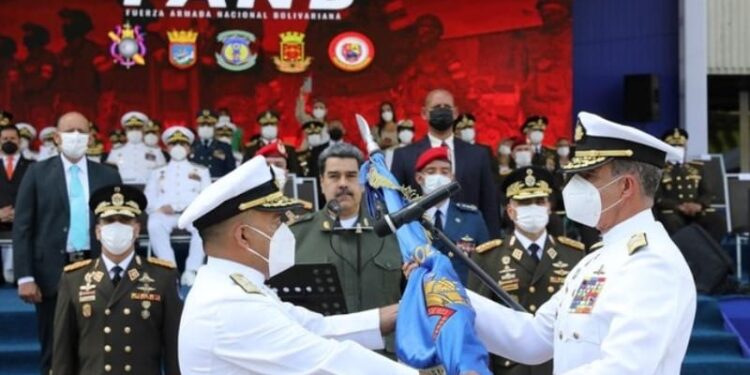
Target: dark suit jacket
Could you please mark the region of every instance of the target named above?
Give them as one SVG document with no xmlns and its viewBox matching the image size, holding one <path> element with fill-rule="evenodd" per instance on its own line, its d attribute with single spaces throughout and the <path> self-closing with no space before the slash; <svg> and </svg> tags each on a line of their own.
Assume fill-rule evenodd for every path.
<svg viewBox="0 0 750 375">
<path fill-rule="evenodd" d="M 491 237 L 500 237 L 500 230 L 499 209 L 497 200 L 494 174 L 491 168 L 490 156 L 485 148 L 467 143 L 454 137 L 455 159 L 455 167 L 454 176 L 461 186 L 461 190 L 453 199 L 458 202 L 471 204 L 477 206 L 482 213 L 488 228 Z M 403 185 L 409 186 L 420 191 L 415 179 L 415 165 L 418 158 L 423 152 L 431 147 L 429 139 L 427 136 L 415 143 L 395 150 L 391 171 L 397 180 Z"/>
<path fill-rule="evenodd" d="M 22 179 L 28 168 L 33 162 L 33 161 L 20 157 L 16 166 L 11 180 L 7 180 L 5 165 L 0 162 L 0 208 L 11 206 L 15 206 L 16 199 Z M 12 231 L 12 223 L 0 223 L 0 232 Z"/>
<path fill-rule="evenodd" d="M 21 183 L 16 203 L 16 213 L 13 230 L 14 262 L 14 271 L 17 278 L 33 276 L 43 295 L 51 296 L 56 293 L 61 274 L 66 262 L 66 250 L 68 230 L 70 223 L 68 194 L 61 156 L 57 156 L 31 165 Z M 118 170 L 87 160 L 89 194 L 104 186 L 122 183 Z M 99 256 L 99 243 L 95 237 L 94 228 L 96 220 L 90 211 L 90 240 L 92 256 Z"/>
</svg>

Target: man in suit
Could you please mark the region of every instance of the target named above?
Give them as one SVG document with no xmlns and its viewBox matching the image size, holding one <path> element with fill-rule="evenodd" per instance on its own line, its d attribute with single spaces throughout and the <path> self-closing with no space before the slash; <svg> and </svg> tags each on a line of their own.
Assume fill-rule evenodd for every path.
<svg viewBox="0 0 750 375">
<path fill-rule="evenodd" d="M 583 244 L 565 237 L 556 237 L 549 234 L 546 228 L 551 212 L 550 197 L 553 191 L 552 176 L 542 167 L 527 167 L 517 169 L 507 177 L 503 185 L 508 202 L 506 210 L 515 227 L 514 232 L 502 240 L 494 240 L 478 247 L 472 257 L 478 265 L 497 281 L 500 286 L 529 311 L 533 313 L 561 288 L 566 276 L 585 255 Z M 493 374 L 552 374 L 552 361 L 536 366 L 524 366 L 493 355 L 491 359 Z M 470 274 L 468 287 L 486 297 L 494 299 L 494 294 L 474 276 Z"/>
<path fill-rule="evenodd" d="M 19 146 L 20 140 L 20 134 L 18 129 L 12 125 L 0 126 L 0 170 L 0 232 L 3 237 L 10 237 L 15 214 L 14 208 L 19 186 L 28 167 L 33 161 L 27 159 L 22 156 Z M 2 268 L 4 281 L 11 284 L 14 280 L 12 254 L 13 245 L 2 245 Z"/>
<path fill-rule="evenodd" d="M 180 374 L 177 359 L 177 336 L 182 305 L 177 288 L 177 272 L 173 263 L 155 258 L 143 259 L 135 253 L 135 242 L 140 229 L 139 218 L 148 201 L 138 189 L 124 185 L 102 187 L 92 194 L 89 206 L 97 218 L 96 237 L 101 243 L 102 253 L 100 257 L 80 261 L 66 266 L 60 284 L 54 322 L 54 342 L 52 374 L 99 374 L 108 373 L 161 374 L 163 368 L 166 374 Z"/>
<path fill-rule="evenodd" d="M 494 180 L 495 172 L 491 170 L 490 156 L 485 149 L 478 146 L 469 144 L 454 137 L 453 128 L 453 123 L 457 116 L 457 111 L 452 94 L 442 88 L 428 92 L 422 112 L 422 117 L 429 122 L 428 135 L 417 142 L 395 150 L 393 163 L 391 167 L 392 173 L 401 184 L 419 190 L 419 186 L 415 179 L 414 168 L 418 157 L 427 149 L 444 145 L 450 149 L 452 156 L 452 168 L 456 180 L 461 184 L 462 190 L 456 197 L 456 201 L 473 205 L 479 207 L 487 224 L 491 236 L 495 237 L 500 235 L 499 211 Z"/>
<path fill-rule="evenodd" d="M 248 143 L 242 161 L 244 162 L 255 156 L 260 149 L 272 143 L 280 142 L 278 137 L 280 116 L 277 112 L 270 110 L 266 110 L 256 118 L 261 130 L 260 134 L 253 136 Z M 294 147 L 288 144 L 282 143 L 285 149 L 287 168 L 289 172 L 298 175 L 300 174 L 298 156 Z"/>
<path fill-rule="evenodd" d="M 230 145 L 215 140 L 215 126 L 218 120 L 215 114 L 211 110 L 203 109 L 196 118 L 198 139 L 192 144 L 192 152 L 190 156 L 190 160 L 208 167 L 212 178 L 218 178 L 223 176 L 236 168 L 236 163 L 233 152 Z"/>
<path fill-rule="evenodd" d="M 476 206 L 463 203 L 457 203 L 450 199 L 446 200 L 427 210 L 425 214 L 437 228 L 442 230 L 461 250 L 468 254 L 473 253 L 476 247 L 485 243 L 489 240 L 489 234 L 484 220 L 481 213 Z M 415 167 L 416 175 L 416 180 L 425 194 L 429 194 L 437 189 L 450 183 L 453 179 L 449 150 L 445 147 L 437 147 L 426 150 L 418 159 Z M 454 258 L 453 253 L 449 252 L 446 244 L 438 240 L 433 243 L 434 247 L 451 258 L 451 262 L 461 281 L 465 284 L 468 276 L 468 269 L 465 263 Z"/>
<path fill-rule="evenodd" d="M 34 303 L 37 314 L 39 334 L 42 351 L 41 373 L 47 375 L 50 368 L 52 344 L 52 327 L 58 286 L 63 267 L 67 264 L 99 255 L 99 246 L 93 235 L 94 220 L 90 217 L 88 206 L 89 193 L 103 186 L 122 183 L 120 177 L 115 169 L 87 160 L 85 154 L 90 134 L 90 122 L 81 113 L 72 112 L 62 115 L 57 123 L 55 142 L 61 147 L 62 155 L 38 162 L 29 167 L 21 183 L 16 203 L 16 215 L 13 229 L 14 257 L 14 271 L 18 281 L 18 294 L 25 302 Z"/>
</svg>

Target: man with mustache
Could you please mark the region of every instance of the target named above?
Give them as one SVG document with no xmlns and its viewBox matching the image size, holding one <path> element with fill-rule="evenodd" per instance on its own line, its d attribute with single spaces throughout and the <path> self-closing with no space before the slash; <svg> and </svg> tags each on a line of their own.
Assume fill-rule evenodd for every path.
<svg viewBox="0 0 750 375">
<path fill-rule="evenodd" d="M 359 182 L 359 168 L 363 161 L 363 154 L 355 147 L 346 143 L 333 144 L 321 153 L 319 160 L 320 181 L 327 203 L 326 207 L 317 212 L 304 215 L 289 227 L 296 237 L 296 264 L 313 264 L 328 263 L 336 266 L 349 313 L 361 311 L 398 302 L 401 294 L 400 251 L 394 235 L 380 238 L 374 233 L 371 226 L 374 220 L 362 209 L 361 202 L 363 187 Z M 393 353 L 393 347 L 387 342 L 386 351 Z"/>
</svg>

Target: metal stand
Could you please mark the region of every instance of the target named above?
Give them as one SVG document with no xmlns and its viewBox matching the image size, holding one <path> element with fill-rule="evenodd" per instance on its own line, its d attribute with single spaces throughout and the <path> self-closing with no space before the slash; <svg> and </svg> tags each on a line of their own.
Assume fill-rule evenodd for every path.
<svg viewBox="0 0 750 375">
<path fill-rule="evenodd" d="M 480 279 L 482 283 L 490 289 L 505 305 L 514 310 L 522 312 L 527 312 L 521 305 L 510 297 L 504 290 L 500 288 L 494 280 L 461 250 L 440 230 L 436 228 L 429 220 L 423 217 L 420 222 L 425 229 L 432 233 L 433 238 L 437 238 L 444 242 L 447 246 L 448 250 L 452 253 L 454 257 L 459 259 Z"/>
</svg>

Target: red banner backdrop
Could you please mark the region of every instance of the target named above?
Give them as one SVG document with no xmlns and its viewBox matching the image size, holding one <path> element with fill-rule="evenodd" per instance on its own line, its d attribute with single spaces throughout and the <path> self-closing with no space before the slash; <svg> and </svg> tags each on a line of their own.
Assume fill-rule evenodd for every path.
<svg viewBox="0 0 750 375">
<path fill-rule="evenodd" d="M 323 98 L 329 107 L 329 118 L 341 119 L 347 128 L 347 139 L 356 142 L 358 137 L 352 114 L 363 113 L 374 125 L 379 116 L 379 104 L 384 101 L 394 102 L 397 119 L 409 118 L 416 122 L 418 137 L 427 127 L 420 114 L 426 93 L 433 88 L 446 88 L 455 94 L 459 110 L 476 114 L 478 142 L 495 146 L 502 136 L 519 134 L 519 126 L 527 115 L 544 114 L 551 120 L 545 143 L 553 143 L 559 136 L 568 136 L 572 117 L 571 0 L 458 1 L 438 0 L 326 0 L 330 3 L 351 4 L 340 10 L 311 9 L 311 4 L 326 4 L 320 0 L 256 0 L 252 9 L 243 9 L 251 2 L 244 0 L 5 0 L 0 3 L 0 85 L 0 107 L 14 112 L 17 121 L 27 121 L 39 128 L 52 124 L 59 113 L 75 109 L 91 117 L 105 133 L 118 126 L 121 114 L 137 109 L 166 124 L 191 124 L 199 108 L 227 109 L 247 137 L 258 132 L 255 115 L 268 108 L 282 112 L 281 136 L 293 144 L 300 139 L 300 129 L 294 117 L 294 105 L 305 77 L 312 77 L 312 97 Z M 361 71 L 349 72 L 337 68 L 328 57 L 329 42 L 348 30 L 366 35 L 374 44 L 375 56 L 371 65 Z M 228 71 L 217 64 L 215 55 L 222 47 L 217 34 L 227 30 L 240 30 L 252 33 L 257 41 L 250 49 L 258 55 L 255 65 L 241 72 Z M 126 21 L 145 29 L 145 65 L 136 65 L 128 69 L 115 63 L 110 53 L 111 40 L 108 33 Z M 310 66 L 302 73 L 281 73 L 272 59 L 279 56 L 280 34 L 290 31 L 304 32 L 304 54 L 312 58 Z M 169 30 L 197 30 L 197 64 L 187 69 L 177 69 L 169 63 Z M 129 1 L 141 6 L 124 6 Z M 289 2 L 291 9 L 279 9 Z"/>
</svg>

